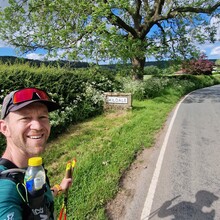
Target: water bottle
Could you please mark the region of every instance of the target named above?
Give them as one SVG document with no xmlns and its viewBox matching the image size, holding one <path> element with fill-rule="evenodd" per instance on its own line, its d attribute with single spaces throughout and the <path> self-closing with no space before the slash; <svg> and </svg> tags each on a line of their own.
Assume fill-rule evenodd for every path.
<svg viewBox="0 0 220 220">
<path fill-rule="evenodd" d="M 45 197 L 46 185 L 46 176 L 45 171 L 42 165 L 42 158 L 40 157 L 33 157 L 28 160 L 28 167 L 25 173 L 24 180 L 25 185 L 28 192 L 28 204 L 31 209 L 32 212 L 29 219 L 37 220 L 48 219 L 51 214 L 50 210 L 49 209 L 46 205 Z"/>
<path fill-rule="evenodd" d="M 40 190 L 45 186 L 46 180 L 46 176 L 45 171 L 42 165 L 42 158 L 40 157 L 33 157 L 28 160 L 28 167 L 25 173 L 24 181 L 28 192 L 32 194 Z"/>
</svg>

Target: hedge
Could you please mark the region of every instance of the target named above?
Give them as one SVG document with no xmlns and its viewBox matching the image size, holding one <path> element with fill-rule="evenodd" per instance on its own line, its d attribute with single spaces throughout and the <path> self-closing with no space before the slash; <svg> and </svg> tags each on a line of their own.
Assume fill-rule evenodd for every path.
<svg viewBox="0 0 220 220">
<path fill-rule="evenodd" d="M 70 124 L 76 123 L 85 119 L 102 113 L 103 109 L 103 92 L 108 92 L 115 91 L 120 89 L 120 83 L 115 78 L 112 72 L 108 70 L 95 67 L 89 68 L 71 70 L 59 68 L 44 67 L 38 68 L 31 67 L 27 65 L 2 65 L 0 69 L 0 90 L 1 88 L 0 102 L 2 103 L 4 97 L 8 92 L 26 87 L 35 87 L 43 89 L 47 91 L 54 101 L 58 102 L 61 106 L 61 109 L 51 113 L 50 115 L 51 119 L 52 131 L 50 138 L 52 139 L 67 129 Z M 1 135 L 0 152 L 2 152 L 5 147 L 4 139 Z"/>
</svg>

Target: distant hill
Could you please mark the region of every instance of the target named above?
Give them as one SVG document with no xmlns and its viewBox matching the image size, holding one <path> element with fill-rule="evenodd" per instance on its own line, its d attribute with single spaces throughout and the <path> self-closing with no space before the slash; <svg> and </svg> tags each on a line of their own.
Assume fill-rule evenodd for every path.
<svg viewBox="0 0 220 220">
<path fill-rule="evenodd" d="M 73 62 L 62 60 L 52 61 L 48 61 L 34 60 L 25 58 L 21 58 L 13 56 L 0 56 L 0 62 L 5 63 L 15 64 L 16 63 L 28 63 L 32 66 L 36 66 L 39 67 L 43 64 L 47 66 L 52 66 L 57 67 L 57 66 L 61 67 L 76 68 L 82 68 L 89 67 L 90 65 L 89 63 L 85 62 Z"/>
<path fill-rule="evenodd" d="M 145 64 L 146 68 L 148 66 L 156 66 L 160 68 L 163 68 L 168 66 L 172 64 L 171 63 L 170 61 L 147 61 Z M 130 64 L 108 64 L 104 65 L 101 65 L 101 66 L 112 69 L 119 68 L 122 66 L 124 66 L 122 67 L 128 66 L 128 67 L 132 65 Z"/>
<path fill-rule="evenodd" d="M 76 68 L 85 68 L 95 64 L 93 64 L 85 62 L 78 62 L 62 60 L 52 61 L 48 61 L 34 60 L 25 58 L 21 58 L 13 56 L 0 56 L 0 62 L 4 63 L 8 63 L 12 64 L 17 63 L 26 63 L 28 62 L 31 66 L 35 66 L 39 67 L 43 64 L 47 66 L 61 67 Z M 171 61 L 147 61 L 145 64 L 145 66 L 156 66 L 160 68 L 164 68 L 169 66 L 173 64 L 172 63 Z M 105 68 L 114 69 L 121 68 L 119 67 L 131 66 L 131 64 L 108 64 L 104 65 L 99 65 Z M 215 59 L 210 59 L 210 61 L 214 62 L 217 60 Z"/>
<path fill-rule="evenodd" d="M 145 63 L 145 67 L 150 66 L 157 66 L 159 68 L 165 68 L 170 66 L 173 65 L 173 61 L 172 61 L 166 60 L 168 61 L 146 61 Z M 100 65 L 107 68 L 114 69 L 118 67 L 120 68 L 122 66 L 131 66 L 131 64 L 110 64 L 106 65 Z M 209 60 L 215 63 L 216 59 L 211 59 Z"/>
</svg>

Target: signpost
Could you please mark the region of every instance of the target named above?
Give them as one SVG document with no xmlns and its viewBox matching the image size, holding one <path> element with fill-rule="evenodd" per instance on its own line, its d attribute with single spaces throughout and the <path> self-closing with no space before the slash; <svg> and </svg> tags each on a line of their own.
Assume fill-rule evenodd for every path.
<svg viewBox="0 0 220 220">
<path fill-rule="evenodd" d="M 105 106 L 104 104 L 105 109 L 131 109 L 132 107 L 132 102 L 131 93 L 115 93 L 107 92 L 109 93 L 104 93 L 105 97 Z"/>
</svg>

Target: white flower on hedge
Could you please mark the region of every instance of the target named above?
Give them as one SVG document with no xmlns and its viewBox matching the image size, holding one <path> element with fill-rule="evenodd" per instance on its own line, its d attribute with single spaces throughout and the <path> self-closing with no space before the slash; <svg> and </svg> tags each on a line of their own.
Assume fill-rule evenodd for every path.
<svg viewBox="0 0 220 220">
<path fill-rule="evenodd" d="M 86 99 L 90 99 L 94 104 L 96 104 L 100 102 L 104 101 L 104 98 L 101 92 L 94 88 L 91 84 L 87 83 L 86 87 L 85 94 Z"/>
</svg>

